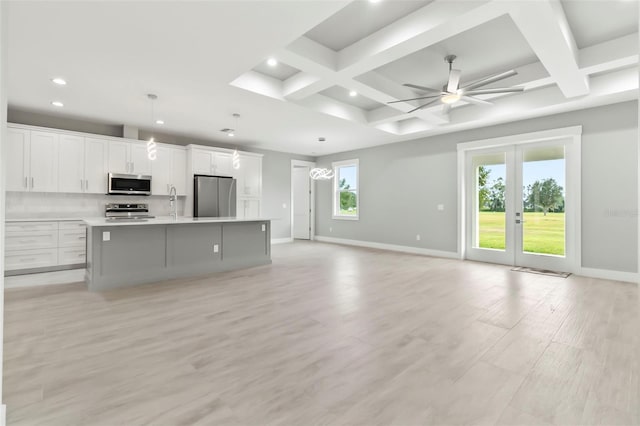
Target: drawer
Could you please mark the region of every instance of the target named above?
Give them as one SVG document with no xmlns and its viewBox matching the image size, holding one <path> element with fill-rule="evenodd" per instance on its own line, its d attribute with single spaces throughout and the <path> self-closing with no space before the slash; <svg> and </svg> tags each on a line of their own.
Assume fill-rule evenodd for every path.
<svg viewBox="0 0 640 426">
<path fill-rule="evenodd" d="M 84 247 L 80 248 L 75 248 L 72 247 L 68 248 L 58 248 L 58 265 L 69 265 L 85 263 L 86 261 L 86 252 Z"/>
<path fill-rule="evenodd" d="M 58 250 L 54 248 L 55 249 L 38 249 L 30 250 L 8 251 L 5 254 L 5 271 L 14 270 L 35 268 L 56 266 L 58 263 Z"/>
<path fill-rule="evenodd" d="M 49 231 L 58 230 L 58 222 L 7 222 L 5 226 L 6 233 L 22 232 L 45 231 Z"/>
<path fill-rule="evenodd" d="M 84 222 L 80 221 L 63 221 L 59 222 L 59 229 L 62 230 L 83 230 L 83 232 L 86 228 L 86 224 Z"/>
<path fill-rule="evenodd" d="M 80 247 L 84 248 L 86 244 L 86 229 L 59 229 L 58 234 L 58 247 Z"/>
<path fill-rule="evenodd" d="M 58 245 L 58 230 L 28 231 L 7 233 L 5 237 L 6 249 L 7 251 L 45 248 L 56 248 Z"/>
</svg>

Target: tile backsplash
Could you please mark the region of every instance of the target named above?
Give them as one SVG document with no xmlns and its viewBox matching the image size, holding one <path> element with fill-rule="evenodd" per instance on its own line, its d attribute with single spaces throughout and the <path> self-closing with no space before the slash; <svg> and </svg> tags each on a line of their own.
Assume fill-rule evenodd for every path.
<svg viewBox="0 0 640 426">
<path fill-rule="evenodd" d="M 105 203 L 147 203 L 151 214 L 157 216 L 169 216 L 170 210 L 168 196 L 115 196 L 96 194 L 37 193 L 23 192 L 6 192 L 5 214 L 7 219 L 19 219 L 56 217 L 63 218 L 103 217 Z M 185 197 L 178 197 L 178 214 L 182 215 L 184 211 Z"/>
</svg>

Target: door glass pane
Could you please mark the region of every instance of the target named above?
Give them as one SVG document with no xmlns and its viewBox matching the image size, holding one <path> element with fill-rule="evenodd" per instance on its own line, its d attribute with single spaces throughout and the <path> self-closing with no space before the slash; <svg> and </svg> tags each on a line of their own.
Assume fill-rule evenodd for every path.
<svg viewBox="0 0 640 426">
<path fill-rule="evenodd" d="M 523 251 L 528 253 L 565 256 L 565 163 L 564 146 L 550 146 L 524 149 L 522 170 L 523 176 Z"/>
<path fill-rule="evenodd" d="M 506 176 L 506 153 L 495 153 L 497 154 L 479 155 L 474 157 L 473 162 L 475 177 L 475 223 L 473 247 L 490 249 L 505 250 L 506 238 L 505 194 Z"/>
</svg>

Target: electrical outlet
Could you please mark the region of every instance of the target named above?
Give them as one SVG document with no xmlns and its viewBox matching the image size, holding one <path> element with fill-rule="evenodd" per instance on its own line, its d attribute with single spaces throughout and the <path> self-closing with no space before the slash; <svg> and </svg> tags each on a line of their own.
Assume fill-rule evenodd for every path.
<svg viewBox="0 0 640 426">
<path fill-rule="evenodd" d="M 264 224 L 262 224 L 262 232 L 265 232 L 266 230 L 266 225 Z"/>
<path fill-rule="evenodd" d="M 286 209 L 287 208 L 287 204 L 285 203 L 283 203 L 282 206 L 283 209 Z"/>
<path fill-rule="evenodd" d="M 437 210 L 440 211 L 444 211 L 444 205 L 442 204 L 438 204 L 437 206 Z"/>
<path fill-rule="evenodd" d="M 102 236 L 102 240 L 105 241 L 110 241 L 110 232 L 108 231 L 103 231 Z"/>
<path fill-rule="evenodd" d="M 332 231 L 332 227 L 330 227 L 329 230 L 330 234 Z"/>
<path fill-rule="evenodd" d="M 218 244 L 214 244 L 213 249 L 214 253 L 218 253 L 219 251 L 219 246 Z"/>
<path fill-rule="evenodd" d="M 416 234 L 416 240 L 419 241 L 421 240 L 421 238 L 420 234 Z"/>
</svg>

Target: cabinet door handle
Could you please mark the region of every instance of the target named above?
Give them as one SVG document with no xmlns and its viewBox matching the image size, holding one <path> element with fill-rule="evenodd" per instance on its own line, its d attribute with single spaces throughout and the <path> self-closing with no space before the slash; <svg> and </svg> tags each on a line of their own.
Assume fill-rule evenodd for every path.
<svg viewBox="0 0 640 426">
<path fill-rule="evenodd" d="M 87 190 L 88 192 L 89 186 L 88 180 L 85 180 L 85 190 Z"/>
<path fill-rule="evenodd" d="M 135 163 L 133 162 L 131 162 L 131 173 L 133 173 L 135 169 Z"/>
<path fill-rule="evenodd" d="M 31 187 L 33 190 L 34 186 L 34 177 L 31 177 Z"/>
<path fill-rule="evenodd" d="M 25 188 L 28 188 L 28 179 L 25 175 L 24 180 L 24 184 Z"/>
<path fill-rule="evenodd" d="M 83 179 L 80 179 L 81 186 L 81 190 L 85 189 L 84 188 L 84 184 Z"/>
</svg>

